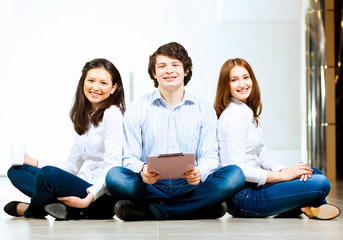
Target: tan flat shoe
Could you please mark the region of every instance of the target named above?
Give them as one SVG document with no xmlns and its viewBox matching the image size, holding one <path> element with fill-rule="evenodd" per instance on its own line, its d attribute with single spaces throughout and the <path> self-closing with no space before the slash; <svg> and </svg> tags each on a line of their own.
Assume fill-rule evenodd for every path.
<svg viewBox="0 0 343 240">
<path fill-rule="evenodd" d="M 314 219 L 328 220 L 333 219 L 339 216 L 341 212 L 341 211 L 337 206 L 330 204 L 324 204 L 318 207 L 305 207 L 301 208 L 302 212 L 308 217 L 311 219 L 316 218 Z"/>
</svg>

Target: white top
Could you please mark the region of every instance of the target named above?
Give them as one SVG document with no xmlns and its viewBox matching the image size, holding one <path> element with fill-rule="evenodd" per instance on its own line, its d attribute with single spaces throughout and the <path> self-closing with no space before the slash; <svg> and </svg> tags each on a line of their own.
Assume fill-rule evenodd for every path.
<svg viewBox="0 0 343 240">
<path fill-rule="evenodd" d="M 95 200 L 105 193 L 106 193 L 105 178 L 108 171 L 113 167 L 122 165 L 122 143 L 124 138 L 123 129 L 123 116 L 119 108 L 114 105 L 104 111 L 103 119 L 96 128 L 91 124 L 89 131 L 82 135 L 76 134 L 71 152 L 67 160 L 63 163 L 59 163 L 53 164 L 70 173 L 77 175 L 84 164 L 84 180 L 94 185 L 87 189 L 87 193 L 91 192 Z M 46 165 L 46 163 L 39 161 L 39 167 Z"/>
<path fill-rule="evenodd" d="M 265 184 L 267 177 L 267 173 L 269 170 L 278 171 L 285 167 L 274 160 L 263 141 L 263 133 L 260 126 L 256 126 L 256 122 L 253 117 L 253 112 L 246 104 L 232 97 L 229 105 L 222 113 L 218 121 L 217 132 L 219 143 L 219 156 L 222 166 L 233 165 L 239 166 L 242 170 L 245 176 L 245 181 L 256 183 L 259 185 Z"/>
<path fill-rule="evenodd" d="M 216 136 L 216 124 L 217 120 L 215 112 L 212 106 L 206 103 L 186 90 L 182 101 L 172 109 L 164 100 L 157 88 L 153 93 L 144 96 L 130 105 L 127 109 L 124 116 L 125 143 L 124 144 L 123 166 L 137 173 L 141 171 L 143 165 L 147 160 L 148 156 L 156 156 L 160 154 L 177 153 L 196 153 L 196 165 L 199 169 L 201 173 L 201 180 L 204 181 L 213 172 L 219 168 L 218 149 L 218 142 Z"/>
</svg>

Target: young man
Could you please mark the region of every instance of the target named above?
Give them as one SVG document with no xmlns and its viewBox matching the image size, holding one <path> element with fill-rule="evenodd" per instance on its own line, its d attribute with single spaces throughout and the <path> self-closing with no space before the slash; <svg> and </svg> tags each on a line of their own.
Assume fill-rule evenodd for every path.
<svg viewBox="0 0 343 240">
<path fill-rule="evenodd" d="M 244 186 L 244 176 L 239 167 L 229 166 L 219 169 L 218 144 L 216 133 L 217 118 L 214 109 L 184 89 L 185 85 L 190 81 L 192 74 L 192 61 L 184 47 L 175 42 L 163 45 L 150 57 L 148 71 L 157 89 L 152 93 L 143 97 L 130 105 L 127 109 L 124 116 L 124 128 L 126 137 L 124 145 L 123 162 L 123 167 L 116 167 L 111 169 L 106 178 L 107 189 L 112 195 L 120 200 L 115 207 L 115 213 L 120 219 L 128 221 L 132 220 L 210 218 L 218 218 L 224 216 L 227 209 L 225 200 L 231 197 Z M 155 156 L 172 153 L 196 153 L 196 164 L 193 169 L 184 173 L 184 178 L 179 179 L 159 180 L 159 174 L 149 172 L 147 162 L 148 156 Z"/>
</svg>

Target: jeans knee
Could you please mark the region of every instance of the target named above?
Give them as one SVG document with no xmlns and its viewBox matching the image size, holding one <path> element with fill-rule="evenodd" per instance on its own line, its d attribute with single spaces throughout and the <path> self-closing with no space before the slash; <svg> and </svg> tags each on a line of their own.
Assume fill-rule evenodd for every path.
<svg viewBox="0 0 343 240">
<path fill-rule="evenodd" d="M 7 174 L 7 175 L 10 180 L 15 186 L 22 181 L 23 167 L 24 166 L 12 166 L 8 169 Z"/>
<path fill-rule="evenodd" d="M 244 174 L 240 167 L 239 167 L 235 165 L 230 165 L 226 167 L 228 167 L 228 171 L 230 176 L 231 185 L 232 184 L 239 186 L 244 186 L 245 178 Z"/>
<path fill-rule="evenodd" d="M 58 169 L 58 168 L 51 166 L 44 166 L 46 167 L 42 167 L 37 173 L 35 180 L 36 184 L 38 182 L 46 182 L 50 180 L 48 179 L 55 179 L 55 175 L 56 176 L 58 180 L 59 174 L 57 177 L 57 173 L 56 169 Z"/>
<path fill-rule="evenodd" d="M 229 166 L 225 166 L 223 170 L 226 172 L 227 180 L 227 189 L 231 190 L 229 191 L 235 193 L 236 193 L 244 187 L 245 177 L 243 171 L 238 166 L 234 165 L 227 165 Z"/>
<path fill-rule="evenodd" d="M 108 172 L 106 176 L 106 183 L 110 183 L 113 182 L 114 178 L 115 179 L 119 172 L 119 168 L 121 167 L 115 167 L 111 168 Z"/>
<path fill-rule="evenodd" d="M 122 175 L 122 171 L 123 167 L 114 167 L 110 169 L 107 174 L 105 180 L 107 188 L 118 187 L 115 185 L 120 185 L 120 179 L 122 179 L 122 178 L 118 176 L 120 176 Z"/>
<path fill-rule="evenodd" d="M 15 174 L 16 170 L 14 166 L 12 166 L 8 169 L 7 174 L 8 177 L 11 181 L 15 176 Z"/>
<path fill-rule="evenodd" d="M 133 190 L 135 185 L 135 181 L 132 181 L 132 177 L 137 175 L 128 169 L 123 167 L 112 167 L 114 168 L 110 169 L 106 176 L 106 187 L 108 191 L 111 195 L 124 200 L 123 195 L 123 193 L 125 197 L 130 196 L 133 194 L 137 194 L 139 195 L 138 191 Z"/>
<path fill-rule="evenodd" d="M 328 195 L 331 189 L 331 185 L 330 182 L 326 176 L 322 175 L 317 175 L 317 182 L 318 190 L 319 190 L 323 192 L 327 195 Z"/>
</svg>

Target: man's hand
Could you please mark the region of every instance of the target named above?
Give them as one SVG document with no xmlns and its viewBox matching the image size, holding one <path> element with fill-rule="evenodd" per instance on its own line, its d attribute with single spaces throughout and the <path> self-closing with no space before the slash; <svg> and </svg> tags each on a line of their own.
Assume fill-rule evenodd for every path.
<svg viewBox="0 0 343 240">
<path fill-rule="evenodd" d="M 159 181 L 160 176 L 159 174 L 153 173 L 148 171 L 148 165 L 146 164 L 144 164 L 141 172 L 143 181 L 148 184 L 153 184 L 157 182 L 158 179 Z"/>
<path fill-rule="evenodd" d="M 193 170 L 190 170 L 184 173 L 185 178 L 186 178 L 188 183 L 191 185 L 198 185 L 200 183 L 201 179 L 201 175 L 200 170 L 196 167 L 194 167 Z"/>
<path fill-rule="evenodd" d="M 62 202 L 66 205 L 70 207 L 79 208 L 85 208 L 89 206 L 93 201 L 94 200 L 94 196 L 90 193 L 88 193 L 88 194 L 85 198 L 81 198 L 74 196 L 62 197 L 58 197 L 58 200 Z"/>
</svg>

